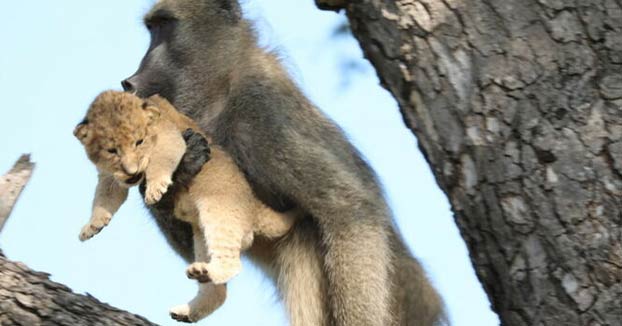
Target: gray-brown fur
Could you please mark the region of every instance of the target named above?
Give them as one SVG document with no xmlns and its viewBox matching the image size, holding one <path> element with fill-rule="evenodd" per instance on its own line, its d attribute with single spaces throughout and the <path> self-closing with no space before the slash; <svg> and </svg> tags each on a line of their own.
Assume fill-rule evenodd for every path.
<svg viewBox="0 0 622 326">
<path fill-rule="evenodd" d="M 123 82 L 123 87 L 145 97 L 158 92 L 200 124 L 234 159 L 244 172 L 256 195 L 271 207 L 283 211 L 296 206 L 307 213 L 307 219 L 296 225 L 290 234 L 277 242 L 256 241 L 250 251 L 250 256 L 274 278 L 288 309 L 291 325 L 432 325 L 442 318 L 441 300 L 426 278 L 422 268 L 407 250 L 392 221 L 391 214 L 374 173 L 338 127 L 311 104 L 289 77 L 274 55 L 258 48 L 254 34 L 247 21 L 240 17 L 239 4 L 234 0 L 161 0 L 146 17 L 152 36 L 152 43 L 137 73 Z M 179 230 L 168 230 L 169 211 L 152 211 L 165 234 L 179 234 Z M 173 245 L 185 257 L 193 249 L 178 243 Z M 313 289 L 304 293 L 303 288 Z"/>
</svg>

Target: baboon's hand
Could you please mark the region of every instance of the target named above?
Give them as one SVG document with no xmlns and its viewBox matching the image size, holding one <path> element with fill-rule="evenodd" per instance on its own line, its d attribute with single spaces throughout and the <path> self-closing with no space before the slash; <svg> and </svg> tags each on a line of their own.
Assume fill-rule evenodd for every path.
<svg viewBox="0 0 622 326">
<path fill-rule="evenodd" d="M 210 148 L 207 139 L 202 135 L 193 131 L 192 129 L 188 129 L 183 132 L 182 136 L 186 142 L 187 148 L 185 154 L 184 154 L 178 167 L 173 176 L 173 183 L 186 186 L 200 171 L 203 166 L 210 158 Z"/>
<path fill-rule="evenodd" d="M 83 227 L 79 235 L 80 241 L 85 241 L 91 238 L 95 235 L 99 233 L 105 226 L 107 226 L 111 219 L 111 216 L 100 215 L 102 216 L 98 216 L 92 217 L 90 221 Z"/>
</svg>

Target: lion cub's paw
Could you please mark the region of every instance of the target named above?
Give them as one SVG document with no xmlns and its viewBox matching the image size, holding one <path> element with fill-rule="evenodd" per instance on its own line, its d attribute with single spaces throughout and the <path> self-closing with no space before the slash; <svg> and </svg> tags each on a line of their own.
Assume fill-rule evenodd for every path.
<svg viewBox="0 0 622 326">
<path fill-rule="evenodd" d="M 191 310 L 189 305 L 187 304 L 183 304 L 174 307 L 170 309 L 169 313 L 172 319 L 176 320 L 176 321 L 188 323 L 196 322 L 198 319 L 194 320 L 191 315 L 190 310 Z"/>
<path fill-rule="evenodd" d="M 81 241 L 85 241 L 91 238 L 95 235 L 101 231 L 102 227 L 96 227 L 93 225 L 89 223 L 83 227 L 79 235 L 80 242 Z"/>
<path fill-rule="evenodd" d="M 169 178 L 163 178 L 147 181 L 145 195 L 145 203 L 148 205 L 152 205 L 158 202 L 166 192 L 168 188 L 172 183 L 172 180 Z"/>
<path fill-rule="evenodd" d="M 194 279 L 201 283 L 206 283 L 211 281 L 208 270 L 209 264 L 202 262 L 194 262 L 187 268 L 186 272 L 188 279 Z"/>
<path fill-rule="evenodd" d="M 99 233 L 105 226 L 107 226 L 111 219 L 111 216 L 103 216 L 96 218 L 92 218 L 91 221 L 84 226 L 83 227 L 79 235 L 80 241 L 85 241 L 91 238 L 95 235 Z"/>
<path fill-rule="evenodd" d="M 216 284 L 224 284 L 239 273 L 241 270 L 241 263 L 238 259 L 229 263 L 217 263 L 213 262 L 209 263 L 199 262 L 192 263 L 187 269 L 186 273 L 188 278 L 196 280 L 201 283 L 212 282 Z"/>
</svg>

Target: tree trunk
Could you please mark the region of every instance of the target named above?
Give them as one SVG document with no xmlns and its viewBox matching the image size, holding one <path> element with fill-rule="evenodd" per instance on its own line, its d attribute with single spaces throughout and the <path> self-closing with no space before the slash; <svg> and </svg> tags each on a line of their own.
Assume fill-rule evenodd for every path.
<svg viewBox="0 0 622 326">
<path fill-rule="evenodd" d="M 622 325 L 622 58 L 622 0 L 351 0 L 345 5 L 352 29 L 384 85 L 398 101 L 405 121 L 415 134 L 440 186 L 450 199 L 456 221 L 467 244 L 477 273 L 503 325 Z M 347 1 L 316 0 L 326 9 Z"/>
</svg>

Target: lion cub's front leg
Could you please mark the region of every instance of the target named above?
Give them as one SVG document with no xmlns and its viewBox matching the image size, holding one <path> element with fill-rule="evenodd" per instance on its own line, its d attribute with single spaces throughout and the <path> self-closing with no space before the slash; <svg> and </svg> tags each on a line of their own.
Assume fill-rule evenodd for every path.
<svg viewBox="0 0 622 326">
<path fill-rule="evenodd" d="M 155 150 L 151 157 L 146 172 L 145 204 L 151 205 L 159 201 L 172 183 L 172 176 L 186 150 L 186 144 L 180 132 L 172 125 L 165 125 L 163 129 L 158 131 L 158 138 Z"/>
<path fill-rule="evenodd" d="M 119 185 L 112 175 L 101 173 L 99 173 L 95 196 L 93 203 L 91 217 L 89 221 L 82 229 L 78 238 L 82 241 L 88 240 L 103 229 L 110 221 L 112 217 L 127 198 L 128 193 L 128 189 Z"/>
</svg>

